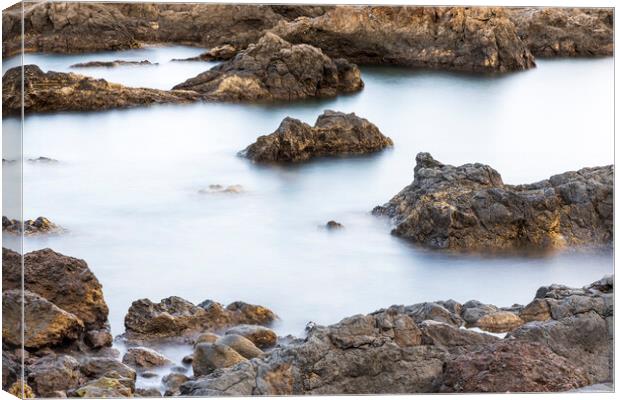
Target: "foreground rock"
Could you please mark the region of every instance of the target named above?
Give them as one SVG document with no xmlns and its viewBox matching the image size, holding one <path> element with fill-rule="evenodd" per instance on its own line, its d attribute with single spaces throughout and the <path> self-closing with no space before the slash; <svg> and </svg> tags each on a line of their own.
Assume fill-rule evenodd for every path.
<svg viewBox="0 0 620 400">
<path fill-rule="evenodd" d="M 333 8 L 317 18 L 301 18 L 291 22 L 282 22 L 271 31 L 292 43 L 306 43 L 320 48 L 331 57 L 342 57 L 359 64 L 389 64 L 420 68 L 443 69 L 483 72 L 520 70 L 535 67 L 534 59 L 526 45 L 517 34 L 516 28 L 503 9 L 480 7 L 394 7 L 346 6 Z"/>
<path fill-rule="evenodd" d="M 59 226 L 53 223 L 48 219 L 44 217 L 39 217 L 34 220 L 28 220 L 24 221 L 24 228 L 23 230 L 25 235 L 34 235 L 41 234 L 60 233 L 64 230 Z M 22 230 L 22 225 L 20 221 L 14 219 L 10 219 L 3 215 L 2 220 L 2 230 L 14 234 L 21 234 Z"/>
<path fill-rule="evenodd" d="M 159 65 L 156 63 L 152 63 L 148 60 L 137 61 L 115 60 L 113 61 L 92 61 L 83 63 L 79 63 L 71 65 L 70 68 L 81 68 L 102 67 L 113 67 L 129 65 Z"/>
<path fill-rule="evenodd" d="M 195 92 L 181 91 L 170 91 L 141 88 L 131 88 L 108 82 L 102 79 L 96 79 L 72 73 L 66 73 L 50 71 L 45 74 L 37 65 L 24 65 L 24 112 L 94 111 L 115 108 L 123 108 L 162 103 L 185 103 L 198 100 L 200 96 Z M 2 89 L 3 115 L 17 115 L 21 112 L 22 100 L 22 67 L 15 67 L 7 71 L 3 76 Z"/>
<path fill-rule="evenodd" d="M 583 289 L 540 289 L 552 299 L 561 296 L 583 296 L 579 299 L 566 300 L 561 319 L 527 323 L 505 339 L 461 328 L 456 317 L 445 323 L 447 314 L 462 311 L 461 305 L 452 301 L 429 303 L 410 306 L 395 306 L 366 315 L 357 315 L 330 326 L 309 325 L 307 337 L 280 346 L 262 356 L 248 360 L 227 353 L 233 350 L 225 347 L 211 358 L 217 361 L 180 387 L 181 395 L 206 396 L 237 395 L 364 394 L 392 393 L 565 391 L 609 380 L 612 365 L 609 357 L 612 353 L 612 333 L 595 331 L 573 321 L 582 317 L 583 308 L 570 308 L 569 304 L 595 304 L 613 294 L 613 278 L 606 278 Z M 562 325 L 562 333 L 554 334 L 549 330 L 536 335 L 522 331 L 535 332 L 539 324 Z M 603 315 L 610 317 L 614 313 L 610 302 Z M 204 344 L 203 350 L 215 352 L 214 345 Z M 606 324 L 607 330 L 612 328 L 611 318 Z M 600 371 L 608 374 L 593 374 L 589 371 Z M 570 347 L 573 352 L 562 354 Z M 446 312 L 438 312 L 441 306 Z"/>
<path fill-rule="evenodd" d="M 517 28 L 518 33 L 533 54 L 538 57 L 573 57 L 596 56 L 613 56 L 614 25 L 612 8 L 535 8 L 507 8 L 506 12 Z"/>
<path fill-rule="evenodd" d="M 358 67 L 342 59 L 332 60 L 319 49 L 305 44 L 293 45 L 272 34 L 268 33 L 255 44 L 251 45 L 232 59 L 177 85 L 172 89 L 196 91 L 204 95 L 207 99 L 219 101 L 268 101 L 283 100 L 288 101 L 318 97 L 333 97 L 340 93 L 354 92 L 362 89 L 363 85 Z"/>
<path fill-rule="evenodd" d="M 443 164 L 435 160 L 427 153 L 419 153 L 416 158 L 413 182 L 383 206 L 374 208 L 373 214 L 391 217 L 396 226 L 392 233 L 431 248 L 479 250 L 485 249 L 504 250 L 519 248 L 551 249 L 578 246 L 610 246 L 613 236 L 613 166 L 586 168 L 553 176 L 547 180 L 531 184 L 514 186 L 504 184 L 498 172 L 488 166 L 480 164 L 467 164 L 457 167 Z"/>
<path fill-rule="evenodd" d="M 259 137 L 256 142 L 246 148 L 241 155 L 257 162 L 295 162 L 306 161 L 314 157 L 349 155 L 358 155 L 376 152 L 393 145 L 392 140 L 382 134 L 376 126 L 365 119 L 357 116 L 353 113 L 349 114 L 328 110 L 319 116 L 313 127 L 296 119 L 288 117 L 283 120 L 277 130 L 272 134 Z"/>
<path fill-rule="evenodd" d="M 192 341 L 204 331 L 220 330 L 237 325 L 247 324 L 270 325 L 277 317 L 273 312 L 265 307 L 239 302 L 232 303 L 226 307 L 216 302 L 206 301 L 197 306 L 179 297 L 164 298 L 160 303 L 154 303 L 147 299 L 138 300 L 133 302 L 125 318 L 126 333 L 122 336 L 129 342 L 140 343 L 166 339 Z"/>
</svg>

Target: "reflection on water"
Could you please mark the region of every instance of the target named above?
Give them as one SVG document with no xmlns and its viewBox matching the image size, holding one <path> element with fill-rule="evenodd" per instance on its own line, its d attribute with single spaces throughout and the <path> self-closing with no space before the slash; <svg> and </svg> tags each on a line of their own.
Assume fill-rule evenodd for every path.
<svg viewBox="0 0 620 400">
<path fill-rule="evenodd" d="M 613 59 L 540 61 L 536 70 L 494 77 L 379 68 L 363 68 L 364 91 L 335 99 L 275 105 L 202 104 L 157 106 L 128 110 L 29 116 L 25 121 L 24 158 L 44 156 L 59 159 L 59 164 L 24 164 L 24 207 L 27 219 L 43 215 L 70 230 L 65 235 L 26 239 L 26 250 L 50 247 L 65 254 L 85 259 L 103 284 L 114 334 L 123 332 L 123 318 L 132 300 L 145 297 L 157 300 L 175 294 L 196 303 L 208 298 L 225 303 L 242 300 L 271 307 L 281 318 L 277 328 L 280 334 L 300 334 L 307 322 L 332 323 L 352 314 L 369 312 L 390 305 L 451 298 L 462 302 L 473 298 L 503 306 L 530 301 L 539 286 L 555 282 L 581 286 L 613 271 L 611 253 L 589 253 L 496 257 L 464 256 L 423 250 L 390 235 L 389 222 L 368 214 L 373 207 L 385 202 L 412 180 L 415 154 L 425 150 L 446 163 L 485 162 L 495 167 L 508 183 L 533 182 L 564 171 L 613 162 Z M 395 141 L 395 148 L 370 157 L 322 160 L 294 166 L 257 166 L 235 155 L 262 134 L 273 132 L 286 115 L 312 123 L 326 108 L 355 113 L 369 119 Z M 196 55 L 201 49 L 172 47 L 78 56 L 28 55 L 26 62 L 35 62 L 44 69 L 69 70 L 67 65 L 91 60 L 148 59 L 161 65 L 79 70 L 86 74 L 130 85 L 168 88 L 206 69 L 210 63 L 171 63 L 166 60 Z M 198 193 L 212 184 L 243 185 L 243 193 Z M 331 218 L 344 224 L 345 229 L 330 233 L 321 227 Z M 7 135 L 17 122 L 14 118 L 2 120 Z M 12 239 L 4 235 L 5 245 L 13 245 Z M 12 166 L 4 166 L 7 179 Z"/>
</svg>

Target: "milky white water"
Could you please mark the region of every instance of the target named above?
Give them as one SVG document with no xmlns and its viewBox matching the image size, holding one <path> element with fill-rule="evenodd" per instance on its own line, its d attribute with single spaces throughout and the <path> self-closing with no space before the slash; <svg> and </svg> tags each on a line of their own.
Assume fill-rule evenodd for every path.
<svg viewBox="0 0 620 400">
<path fill-rule="evenodd" d="M 486 257 L 457 255 L 423 250 L 391 235 L 389 222 L 369 215 L 371 208 L 384 203 L 412 180 L 415 154 L 425 150 L 444 163 L 483 162 L 497 169 L 507 183 L 531 183 L 568 170 L 613 163 L 613 58 L 582 60 L 539 60 L 537 69 L 498 76 L 457 74 L 376 67 L 361 68 L 365 89 L 357 94 L 324 100 L 275 105 L 196 104 L 155 106 L 128 110 L 27 116 L 24 128 L 24 158 L 49 157 L 59 160 L 59 164 L 24 164 L 24 212 L 26 219 L 44 215 L 69 230 L 65 235 L 25 238 L 25 251 L 49 247 L 64 254 L 85 259 L 104 287 L 113 334 L 123 333 L 123 317 L 133 300 L 146 297 L 156 301 L 175 294 L 196 303 L 209 298 L 226 304 L 237 299 L 269 307 L 281 317 L 276 329 L 281 334 L 301 334 L 308 320 L 327 325 L 355 313 L 366 313 L 390 305 L 451 298 L 460 301 L 474 299 L 503 306 L 530 301 L 539 285 L 558 283 L 580 286 L 613 272 L 612 253 L 578 253 L 537 256 Z M 325 108 L 356 113 L 374 123 L 395 142 L 395 148 L 370 157 L 319 160 L 293 166 L 258 166 L 235 155 L 260 135 L 273 132 L 284 117 L 291 116 L 312 123 Z M 83 55 L 26 55 L 26 63 L 35 63 L 45 70 L 72 71 L 124 84 L 167 89 L 216 64 L 203 62 L 173 63 L 168 60 L 197 55 L 203 50 L 177 46 Z M 4 164 L 4 214 L 15 218 L 19 214 L 17 197 L 5 193 L 18 177 L 19 164 Z M 78 62 L 115 59 L 138 60 L 148 59 L 161 65 L 74 69 L 68 66 Z M 3 118 L 4 158 L 17 158 L 11 153 L 19 139 L 19 119 Z M 211 184 L 243 185 L 244 194 L 198 194 Z M 346 229 L 331 233 L 321 227 L 331 218 L 344 224 Z M 4 246 L 17 247 L 16 238 L 3 234 Z M 20 61 L 12 58 L 3 63 L 3 71 Z"/>
</svg>

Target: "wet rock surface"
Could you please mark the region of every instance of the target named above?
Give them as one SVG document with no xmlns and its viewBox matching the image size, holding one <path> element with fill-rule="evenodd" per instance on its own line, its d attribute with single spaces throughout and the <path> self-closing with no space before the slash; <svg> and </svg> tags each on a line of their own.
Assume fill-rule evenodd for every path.
<svg viewBox="0 0 620 400">
<path fill-rule="evenodd" d="M 359 91 L 363 86 L 359 68 L 343 59 L 332 60 L 319 49 L 306 44 L 294 45 L 271 33 L 267 33 L 255 44 L 251 45 L 231 59 L 177 85 L 173 89 L 194 91 L 203 94 L 208 100 L 233 102 L 254 101 L 269 101 L 284 100 L 289 101 L 310 98 L 333 97 L 338 94 Z"/>
<path fill-rule="evenodd" d="M 333 8 L 317 18 L 301 18 L 291 22 L 280 22 L 272 31 L 292 43 L 307 43 L 319 48 L 332 57 L 342 57 L 359 64 L 387 64 L 423 68 L 486 72 L 497 71 L 501 72 L 526 69 L 535 66 L 534 59 L 526 45 L 517 34 L 517 29 L 502 8 L 470 7 L 396 7 L 345 6 Z"/>
<path fill-rule="evenodd" d="M 538 57 L 572 57 L 613 56 L 613 9 L 609 8 L 507 8 L 506 12 L 517 28 L 518 33 L 533 54 Z"/>
<path fill-rule="evenodd" d="M 609 247 L 613 236 L 613 166 L 586 168 L 553 176 L 547 180 L 525 185 L 505 185 L 497 171 L 486 165 L 478 164 L 467 164 L 457 167 L 440 163 L 427 153 L 419 153 L 416 158 L 413 183 L 405 188 L 387 203 L 374 209 L 373 214 L 389 216 L 396 226 L 392 232 L 396 235 L 430 248 L 468 250 L 554 249 L 578 246 Z"/>
<path fill-rule="evenodd" d="M 376 126 L 367 120 L 352 113 L 348 114 L 327 110 L 319 116 L 313 127 L 301 121 L 288 117 L 283 120 L 278 128 L 274 133 L 260 137 L 239 154 L 254 161 L 266 163 L 275 162 L 301 162 L 317 157 L 370 154 L 394 145 L 392 140 L 382 134 Z"/>
<path fill-rule="evenodd" d="M 129 65 L 157 65 L 157 63 L 152 63 L 148 60 L 137 61 L 117 60 L 112 61 L 92 61 L 83 63 L 79 63 L 71 65 L 70 68 L 82 68 L 103 67 L 113 67 Z"/>
<path fill-rule="evenodd" d="M 125 108 L 145 105 L 167 103 L 185 103 L 199 100 L 200 96 L 196 92 L 186 91 L 170 91 L 142 88 L 131 88 L 118 84 L 110 83 L 102 79 L 96 79 L 76 74 L 50 71 L 45 73 L 37 65 L 24 65 L 24 89 L 23 104 L 25 113 L 40 112 L 81 111 L 93 111 L 117 108 Z M 22 101 L 22 67 L 10 68 L 4 75 L 2 86 L 3 115 L 17 115 L 21 113 Z"/>
<path fill-rule="evenodd" d="M 34 220 L 28 220 L 24 221 L 24 227 L 23 231 L 25 235 L 51 234 L 52 233 L 62 233 L 64 229 L 50 221 L 50 220 L 44 217 L 39 217 Z M 15 219 L 10 219 L 3 215 L 2 220 L 2 229 L 7 232 L 18 235 L 22 233 L 22 226 L 21 222 Z"/>
</svg>

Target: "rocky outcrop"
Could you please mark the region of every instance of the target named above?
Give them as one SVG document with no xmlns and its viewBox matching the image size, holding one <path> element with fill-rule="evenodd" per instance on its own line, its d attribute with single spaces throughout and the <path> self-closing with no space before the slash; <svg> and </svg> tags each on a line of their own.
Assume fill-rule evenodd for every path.
<svg viewBox="0 0 620 400">
<path fill-rule="evenodd" d="M 71 65 L 70 68 L 80 68 L 103 67 L 109 67 L 107 68 L 113 67 L 131 65 L 158 65 L 158 63 L 152 63 L 148 60 L 137 61 L 115 60 L 113 61 L 92 61 L 83 63 L 79 63 Z"/>
<path fill-rule="evenodd" d="M 613 165 L 602 167 L 586 168 L 573 172 L 567 172 L 536 183 L 516 186 L 504 184 L 499 173 L 487 165 L 477 164 L 467 164 L 457 167 L 443 164 L 435 160 L 427 153 L 419 153 L 416 158 L 413 183 L 406 187 L 383 206 L 376 207 L 372 213 L 391 217 L 396 226 L 392 233 L 427 247 L 441 249 L 483 250 L 510 250 L 519 248 L 552 249 L 580 246 L 610 246 L 613 236 Z"/>
<path fill-rule="evenodd" d="M 518 34 L 527 45 L 531 52 L 538 57 L 570 57 L 613 56 L 614 25 L 613 16 L 614 12 L 612 8 L 532 8 L 507 8 L 506 12 L 517 28 Z"/>
<path fill-rule="evenodd" d="M 129 342 L 141 343 L 166 339 L 191 341 L 205 331 L 220 330 L 237 325 L 248 324 L 270 325 L 277 317 L 273 312 L 265 307 L 239 302 L 232 303 L 226 307 L 216 302 L 206 301 L 197 306 L 179 297 L 174 296 L 162 300 L 158 304 L 146 299 L 134 301 L 125 317 L 125 325 L 126 331 L 123 338 Z"/>
<path fill-rule="evenodd" d="M 318 97 L 333 97 L 340 93 L 354 92 L 362 89 L 363 85 L 358 67 L 342 59 L 332 60 L 319 49 L 305 44 L 293 45 L 268 32 L 257 42 L 238 54 L 233 58 L 177 85 L 173 89 L 194 91 L 203 94 L 208 100 L 237 102 L 246 101 L 269 101 L 284 100 L 288 101 Z"/>
<path fill-rule="evenodd" d="M 277 130 L 271 134 L 259 137 L 256 142 L 252 144 L 239 154 L 257 162 L 296 162 L 305 161 L 317 157 L 351 155 L 358 155 L 376 152 L 393 145 L 392 140 L 382 134 L 376 126 L 367 120 L 357 116 L 353 113 L 348 114 L 327 110 L 319 116 L 313 127 L 301 121 L 288 117 L 283 120 Z"/>
<path fill-rule="evenodd" d="M 118 84 L 110 83 L 102 79 L 96 79 L 76 74 L 50 71 L 45 73 L 37 65 L 25 65 L 23 69 L 24 77 L 24 89 L 23 104 L 25 113 L 40 112 L 81 111 L 92 111 L 116 108 L 124 108 L 163 103 L 185 103 L 199 100 L 200 96 L 196 92 L 186 91 L 170 91 L 142 88 L 131 88 Z M 3 76 L 2 89 L 3 115 L 17 115 L 21 113 L 22 101 L 22 67 L 16 67 L 8 70 Z"/>
<path fill-rule="evenodd" d="M 453 392 L 497 392 L 564 391 L 610 380 L 610 376 L 591 374 L 599 368 L 611 371 L 610 358 L 599 358 L 603 353 L 609 356 L 613 348 L 610 336 L 588 329 L 582 324 L 573 324 L 574 318 L 581 318 L 583 308 L 566 307 L 561 320 L 546 321 L 551 327 L 560 324 L 565 327 L 561 334 L 553 334 L 550 330 L 534 335 L 536 322 L 529 323 L 516 330 L 505 339 L 466 329 L 445 322 L 447 313 L 462 312 L 462 307 L 453 301 L 429 303 L 445 309 L 445 313 L 438 312 L 435 306 L 395 306 L 366 315 L 357 315 L 330 326 L 309 325 L 306 339 L 292 340 L 259 357 L 247 360 L 222 356 L 223 351 L 212 357 L 222 362 L 220 367 L 213 364 L 181 386 L 180 395 L 206 396 L 221 395 L 376 394 L 380 393 Z M 593 304 L 613 293 L 613 278 L 606 278 L 583 289 L 556 288 L 547 298 L 582 296 Z M 204 350 L 215 351 L 212 344 L 204 344 Z M 604 315 L 613 316 L 613 309 L 608 307 Z M 579 355 L 577 351 L 592 351 Z M 572 345 L 573 353 L 566 352 Z"/>
<path fill-rule="evenodd" d="M 64 230 L 59 226 L 55 224 L 45 217 L 39 217 L 34 220 L 28 220 L 24 221 L 24 235 L 36 235 L 41 234 L 60 233 Z M 21 234 L 22 230 L 22 226 L 21 222 L 15 219 L 10 219 L 3 215 L 2 220 L 2 230 L 14 234 Z"/>
<path fill-rule="evenodd" d="M 292 43 L 306 43 L 320 48 L 331 57 L 342 57 L 359 64 L 389 64 L 420 68 L 443 69 L 483 72 L 502 72 L 526 69 L 534 66 L 534 59 L 524 42 L 517 35 L 516 28 L 503 9 L 480 7 L 394 7 L 344 6 L 335 8 L 316 18 L 301 18 L 291 22 L 281 22 L 271 31 Z"/>
</svg>

